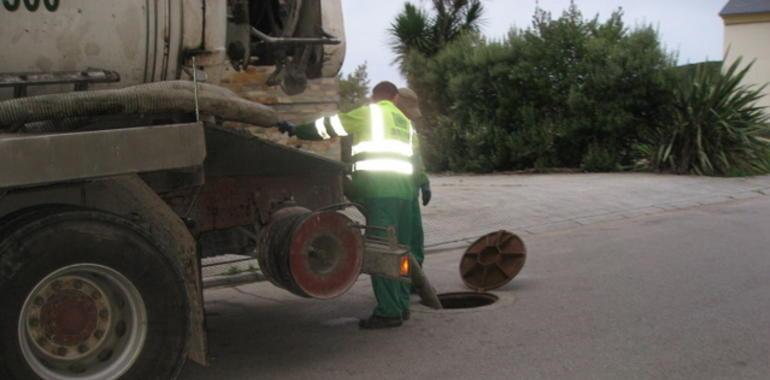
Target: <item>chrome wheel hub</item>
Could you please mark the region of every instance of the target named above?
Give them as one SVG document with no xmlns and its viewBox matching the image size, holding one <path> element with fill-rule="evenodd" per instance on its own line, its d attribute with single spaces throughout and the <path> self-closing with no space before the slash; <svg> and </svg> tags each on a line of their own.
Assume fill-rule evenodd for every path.
<svg viewBox="0 0 770 380">
<path fill-rule="evenodd" d="M 56 271 L 39 282 L 28 296 L 23 306 L 19 322 L 19 343 L 23 356 L 36 374 L 43 378 L 66 379 L 106 379 L 117 378 L 128 370 L 141 352 L 147 334 L 147 315 L 142 298 L 135 286 L 125 277 L 111 268 L 94 264 L 76 264 Z"/>
</svg>

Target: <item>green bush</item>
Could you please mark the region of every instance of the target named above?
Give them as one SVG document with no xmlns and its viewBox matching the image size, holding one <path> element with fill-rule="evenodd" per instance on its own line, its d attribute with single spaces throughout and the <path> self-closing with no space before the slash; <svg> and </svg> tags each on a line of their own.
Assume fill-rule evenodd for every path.
<svg viewBox="0 0 770 380">
<path fill-rule="evenodd" d="M 751 66 L 741 69 L 737 62 L 723 72 L 721 62 L 711 62 L 675 67 L 673 57 L 662 48 L 657 32 L 650 26 L 627 28 L 619 11 L 605 21 L 584 18 L 574 4 L 557 19 L 543 11 L 536 12 L 531 28 L 511 31 L 506 38 L 494 41 L 467 32 L 428 57 L 415 51 L 402 57 L 410 85 L 420 94 L 424 117 L 420 122 L 426 163 L 431 171 L 463 171 L 484 172 L 561 167 L 578 168 L 588 171 L 609 171 L 627 168 L 644 168 L 705 175 L 745 175 L 770 172 L 770 150 L 765 139 L 770 137 L 767 114 L 756 105 L 762 89 L 742 86 L 741 82 Z"/>
<path fill-rule="evenodd" d="M 656 32 L 650 27 L 629 29 L 623 24 L 621 12 L 617 12 L 605 22 L 584 18 L 573 4 L 561 17 L 554 19 L 547 12 L 538 11 L 531 27 L 525 30 L 513 30 L 501 41 L 490 41 L 477 35 L 466 35 L 449 44 L 430 59 L 417 53 L 410 54 L 405 62 L 409 83 L 421 96 L 424 118 L 421 123 L 427 164 L 430 170 L 474 171 L 482 172 L 551 167 L 584 167 L 599 170 L 632 164 L 634 157 L 632 146 L 639 140 L 641 133 L 658 125 L 670 97 L 674 75 L 672 57 L 663 50 Z"/>
<path fill-rule="evenodd" d="M 591 144 L 588 149 L 582 160 L 581 167 L 584 170 L 590 172 L 610 172 L 618 169 L 615 155 L 606 148 L 597 144 Z"/>
<path fill-rule="evenodd" d="M 768 116 L 764 109 L 755 104 L 762 96 L 762 88 L 742 86 L 742 81 L 752 65 L 741 68 L 739 59 L 724 72 L 699 66 L 693 73 L 682 76 L 674 92 L 673 100 L 667 108 L 668 118 L 647 135 L 647 146 L 642 148 L 653 167 L 682 174 L 689 173 L 704 175 L 744 175 L 766 173 L 770 170 L 770 145 L 760 136 L 768 134 Z"/>
</svg>

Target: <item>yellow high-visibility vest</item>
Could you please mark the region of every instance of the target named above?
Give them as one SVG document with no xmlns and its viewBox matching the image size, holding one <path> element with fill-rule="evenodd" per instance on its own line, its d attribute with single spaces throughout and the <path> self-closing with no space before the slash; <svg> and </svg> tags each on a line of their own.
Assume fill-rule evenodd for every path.
<svg viewBox="0 0 770 380">
<path fill-rule="evenodd" d="M 313 124 L 314 128 L 313 134 L 322 139 L 329 139 L 336 136 L 344 136 L 353 135 L 352 157 L 353 161 L 353 171 L 382 172 L 410 175 L 414 172 L 412 157 L 414 153 L 414 129 L 411 123 L 392 102 L 384 101 L 364 106 L 350 112 L 317 119 Z"/>
</svg>

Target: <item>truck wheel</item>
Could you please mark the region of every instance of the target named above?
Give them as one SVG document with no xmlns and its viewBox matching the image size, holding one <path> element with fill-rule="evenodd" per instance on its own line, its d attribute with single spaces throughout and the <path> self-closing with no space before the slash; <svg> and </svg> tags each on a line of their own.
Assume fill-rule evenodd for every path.
<svg viewBox="0 0 770 380">
<path fill-rule="evenodd" d="M 45 212 L 39 210 L 19 216 L 3 224 L 0 234 L 0 300 L 4 301 L 0 318 L 0 379 L 170 379 L 176 377 L 184 361 L 189 309 L 182 276 L 170 257 L 156 247 L 149 236 L 132 223 L 114 215 L 92 211 L 71 209 Z"/>
</svg>

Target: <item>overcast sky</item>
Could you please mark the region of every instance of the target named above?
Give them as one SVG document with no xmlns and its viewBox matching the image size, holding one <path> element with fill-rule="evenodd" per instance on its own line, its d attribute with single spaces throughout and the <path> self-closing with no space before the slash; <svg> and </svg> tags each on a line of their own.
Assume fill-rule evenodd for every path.
<svg viewBox="0 0 770 380">
<path fill-rule="evenodd" d="M 722 58 L 723 25 L 718 13 L 728 0 L 574 0 L 585 16 L 599 15 L 603 20 L 615 9 L 622 6 L 627 24 L 652 24 L 659 29 L 663 41 L 669 51 L 679 51 L 679 63 L 689 63 Z M 391 80 L 400 85 L 404 83 L 392 61 L 394 56 L 389 47 L 390 38 L 387 31 L 394 18 L 403 8 L 404 0 L 342 0 L 347 37 L 347 54 L 343 72 L 349 74 L 359 63 L 368 62 L 370 78 L 373 85 L 381 80 Z M 495 38 L 503 37 L 511 27 L 525 28 L 529 26 L 537 3 L 557 17 L 570 4 L 568 0 L 484 0 L 485 11 L 482 31 L 487 36 Z M 430 0 L 416 0 L 412 3 L 419 3 L 426 7 L 430 7 Z"/>
</svg>

